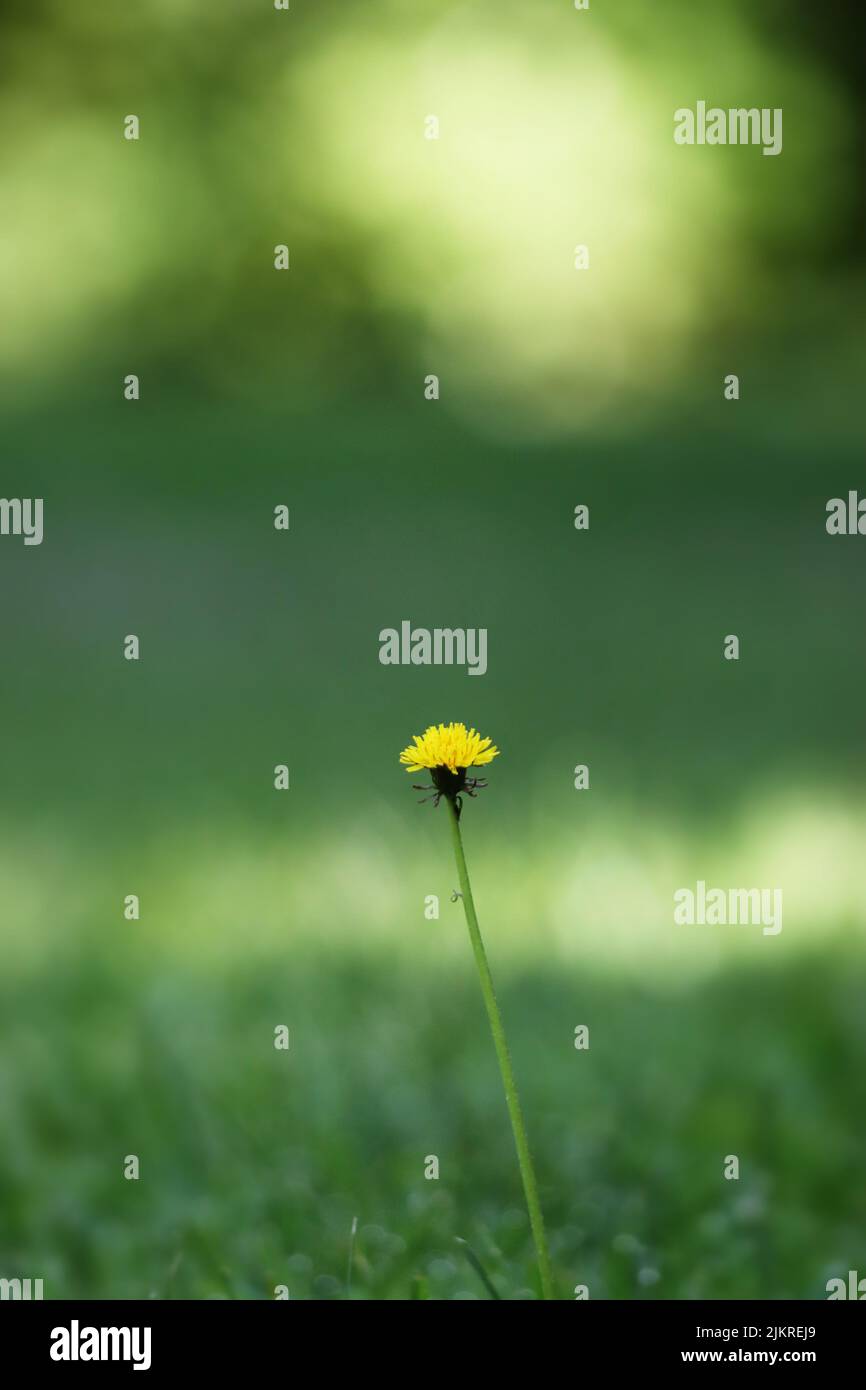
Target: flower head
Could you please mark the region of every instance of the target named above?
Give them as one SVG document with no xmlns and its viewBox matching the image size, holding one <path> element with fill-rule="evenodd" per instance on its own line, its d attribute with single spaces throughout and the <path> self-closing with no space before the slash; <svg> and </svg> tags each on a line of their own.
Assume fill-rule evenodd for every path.
<svg viewBox="0 0 866 1390">
<path fill-rule="evenodd" d="M 427 727 L 423 735 L 415 735 L 413 743 L 399 755 L 409 774 L 427 769 L 431 772 L 433 787 L 419 787 L 415 789 L 434 791 L 436 805 L 442 794 L 456 800 L 463 791 L 473 796 L 477 788 L 487 784 L 479 779 L 466 779 L 467 768 L 487 765 L 500 753 L 489 738 L 483 738 L 473 729 L 467 730 L 464 723 L 453 723 Z"/>
<path fill-rule="evenodd" d="M 488 764 L 499 752 L 489 738 L 483 738 L 473 729 L 468 731 L 463 723 L 450 723 L 449 725 L 429 726 L 423 735 L 414 735 L 414 743 L 401 753 L 400 760 L 410 773 L 422 770 L 443 767 L 454 773 L 461 769 Z"/>
</svg>

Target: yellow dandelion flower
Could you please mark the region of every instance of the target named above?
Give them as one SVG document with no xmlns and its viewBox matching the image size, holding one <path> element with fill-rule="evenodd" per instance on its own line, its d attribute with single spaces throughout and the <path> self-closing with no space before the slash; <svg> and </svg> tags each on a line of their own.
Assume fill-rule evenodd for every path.
<svg viewBox="0 0 866 1390">
<path fill-rule="evenodd" d="M 499 755 L 499 751 L 489 738 L 483 738 L 474 728 L 467 730 L 464 723 L 453 723 L 427 727 L 423 735 L 414 735 L 414 742 L 399 755 L 408 773 L 430 770 L 433 786 L 415 788 L 434 792 L 435 805 L 443 795 L 455 800 L 463 791 L 473 797 L 477 789 L 486 785 L 484 780 L 466 777 L 467 769 L 486 765 Z"/>
<path fill-rule="evenodd" d="M 452 892 L 452 902 L 461 898 L 505 1093 L 538 1261 L 542 1298 L 551 1300 L 556 1296 L 537 1184 L 502 1018 L 496 998 L 492 976 L 478 922 L 466 861 L 460 824 L 463 794 L 474 797 L 478 788 L 487 783 L 467 776 L 468 769 L 489 764 L 500 753 L 489 738 L 482 738 L 474 728 L 467 730 L 463 722 L 429 727 L 400 753 L 400 761 L 410 773 L 429 770 L 432 786 L 416 788 L 432 793 L 435 806 L 444 797 L 450 825 L 460 890 Z"/>
<path fill-rule="evenodd" d="M 400 760 L 410 773 L 445 766 L 453 775 L 460 769 L 488 764 L 499 752 L 490 739 L 481 737 L 474 728 L 468 731 L 463 723 L 450 723 L 449 725 L 429 726 L 423 735 L 414 735 L 414 743 L 401 753 Z"/>
</svg>

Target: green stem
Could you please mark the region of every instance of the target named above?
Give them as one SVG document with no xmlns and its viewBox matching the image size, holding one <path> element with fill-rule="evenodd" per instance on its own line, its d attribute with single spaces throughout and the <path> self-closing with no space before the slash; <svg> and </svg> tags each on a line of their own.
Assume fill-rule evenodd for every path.
<svg viewBox="0 0 866 1390">
<path fill-rule="evenodd" d="M 445 797 L 450 816 L 454 850 L 466 919 L 503 1083 L 538 1261 L 543 1299 L 547 1300 L 555 1298 L 550 1262 L 536 1180 L 504 1027 L 494 988 L 493 981 L 476 914 L 464 852 L 457 808 L 453 799 Z"/>
</svg>

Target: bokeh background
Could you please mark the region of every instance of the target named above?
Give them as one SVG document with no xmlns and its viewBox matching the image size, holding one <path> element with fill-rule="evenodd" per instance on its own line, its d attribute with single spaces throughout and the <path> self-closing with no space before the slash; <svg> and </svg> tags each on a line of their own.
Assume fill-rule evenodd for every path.
<svg viewBox="0 0 866 1390">
<path fill-rule="evenodd" d="M 0 1276 L 44 1278 L 46 1297 L 270 1298 L 451 1299 L 487 1296 L 455 1238 L 469 1240 L 504 1298 L 536 1297 L 532 1251 L 504 1104 L 459 905 L 444 812 L 417 805 L 397 753 L 428 722 L 461 718 L 493 736 L 503 753 L 464 819 L 470 866 L 526 1108 L 561 1296 L 585 1282 L 592 1298 L 823 1297 L 827 1278 L 866 1267 L 864 1157 L 864 540 L 826 536 L 825 502 L 864 482 L 863 15 L 840 0 L 591 3 L 346 1 L 142 0 L 135 4 L 5 0 L 0 21 L 0 350 L 3 495 L 45 498 L 45 543 L 0 539 L 2 767 L 0 1041 Z M 417 625 L 488 628 L 489 674 L 380 666 L 377 633 L 407 618 Z M 674 927 L 672 892 L 701 878 L 720 887 L 781 886 L 784 929 Z M 675 147 L 672 114 L 697 103 L 784 108 L 784 149 Z M 721 659 L 725 634 L 741 637 L 740 663 Z M 291 791 L 273 790 L 274 764 L 290 765 Z M 122 659 L 125 634 L 140 636 L 141 662 Z M 123 920 L 126 894 L 141 895 L 141 921 Z M 122 399 L 129 372 L 141 375 L 141 401 Z M 273 270 L 275 244 L 290 246 L 290 272 Z M 575 764 L 590 765 L 590 791 L 573 790 Z M 277 504 L 291 507 L 291 531 L 272 529 Z M 576 244 L 590 246 L 590 272 L 574 272 Z M 741 400 L 723 400 L 727 373 L 740 375 Z M 142 121 L 138 143 L 121 138 L 128 113 Z M 573 530 L 576 504 L 590 506 L 590 531 Z M 289 1052 L 274 1051 L 275 1025 L 291 1028 Z M 425 895 L 441 896 L 440 920 L 424 919 Z M 590 1025 L 590 1050 L 574 1051 L 576 1025 Z M 740 1181 L 723 1180 L 727 1154 L 740 1157 Z M 441 377 L 440 401 L 423 398 L 429 372 Z M 427 1154 L 439 1156 L 440 1181 L 424 1181 Z M 424 140 L 426 115 L 439 116 L 440 140 Z M 359 1226 L 349 1287 L 349 1231 Z M 132 1152 L 142 1178 L 122 1178 Z"/>
</svg>

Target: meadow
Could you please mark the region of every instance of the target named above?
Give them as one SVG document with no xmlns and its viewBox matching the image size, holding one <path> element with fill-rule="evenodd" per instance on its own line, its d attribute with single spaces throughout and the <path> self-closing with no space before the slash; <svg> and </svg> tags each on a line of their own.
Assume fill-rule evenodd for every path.
<svg viewBox="0 0 866 1390">
<path fill-rule="evenodd" d="M 828 1280 L 866 1269 L 863 631 L 865 539 L 827 505 L 863 493 L 863 91 L 856 5 L 742 0 L 716 6 L 625 0 L 578 11 L 565 0 L 462 0 L 342 0 L 340 5 L 144 0 L 131 5 L 12 0 L 3 6 L 0 185 L 0 502 L 41 499 L 39 544 L 0 534 L 0 1278 L 43 1279 L 46 1298 L 363 1300 L 488 1299 L 528 1300 L 540 1291 L 505 1106 L 459 901 L 444 806 L 420 805 L 398 754 L 429 723 L 466 721 L 503 750 L 462 820 L 473 888 L 517 1070 L 560 1298 L 825 1298 Z M 784 113 L 784 149 L 677 144 L 676 112 L 701 104 Z M 675 918 L 676 895 L 704 883 L 727 894 L 778 893 L 780 927 Z M 432 634 L 432 665 L 382 664 L 382 632 Z M 436 633 L 473 634 L 473 664 L 436 664 Z"/>
<path fill-rule="evenodd" d="M 759 478 L 740 434 L 704 447 L 701 489 L 685 501 L 639 469 L 647 443 L 598 446 L 575 487 L 572 460 L 548 450 L 542 488 L 498 445 L 462 458 L 459 429 L 436 441 L 470 497 L 492 470 L 502 479 L 480 520 L 446 522 L 431 501 L 425 535 L 441 538 L 431 559 L 416 548 L 398 444 L 362 479 L 325 479 L 314 461 L 285 484 L 277 426 L 261 427 L 258 486 L 243 501 L 232 476 L 232 424 L 172 413 L 123 443 L 123 421 L 108 420 L 85 473 L 45 476 L 47 544 L 0 557 L 20 597 L 6 624 L 5 777 L 2 1101 L 2 1265 L 46 1279 L 47 1297 L 269 1298 L 284 1284 L 293 1298 L 487 1298 L 457 1238 L 468 1241 L 503 1299 L 537 1296 L 532 1251 L 507 1120 L 455 886 L 443 808 L 420 805 L 396 754 L 431 718 L 467 717 L 494 734 L 504 751 L 463 821 L 481 922 L 500 992 L 535 1156 L 560 1296 L 585 1283 L 592 1298 L 821 1297 L 826 1280 L 858 1264 L 863 1234 L 863 889 L 856 869 L 866 822 L 851 737 L 861 699 L 860 582 L 848 537 L 829 537 L 809 441 L 788 455 L 787 491 Z M 489 627 L 489 670 L 482 681 L 454 668 L 382 667 L 378 631 L 408 613 L 466 617 Z M 674 892 L 697 882 L 782 887 L 784 927 L 675 925 Z M 211 495 L 188 497 L 188 475 L 160 472 L 156 442 L 169 425 L 220 482 Z M 147 459 L 149 504 L 105 508 L 106 480 L 124 447 L 130 498 Z M 74 412 L 67 421 L 22 424 L 17 447 L 47 459 L 46 431 L 82 429 Z M 293 500 L 291 531 L 272 535 L 268 498 Z M 320 424 L 309 448 L 340 454 L 339 424 Z M 593 500 L 590 531 L 570 526 L 574 495 Z M 744 636 L 740 664 L 724 662 L 722 637 L 734 628 Z M 123 661 L 123 637 L 141 635 L 141 661 Z M 290 790 L 274 791 L 273 766 L 291 766 Z M 590 766 L 589 789 L 574 790 L 575 763 Z M 666 468 L 690 450 L 667 436 Z M 124 919 L 126 894 L 139 895 L 141 919 Z M 140 1180 L 123 1179 L 126 1155 L 139 1156 Z M 630 509 L 611 504 L 628 472 Z M 380 505 L 364 512 L 358 495 L 373 485 Z M 739 1181 L 722 1177 L 729 1154 L 739 1155 Z M 289 1027 L 289 1051 L 273 1048 L 277 1026 Z M 428 1155 L 439 1157 L 439 1180 L 423 1177 Z M 577 1026 L 589 1027 L 589 1049 L 574 1049 Z M 424 917 L 429 894 L 439 897 L 439 920 Z"/>
</svg>

